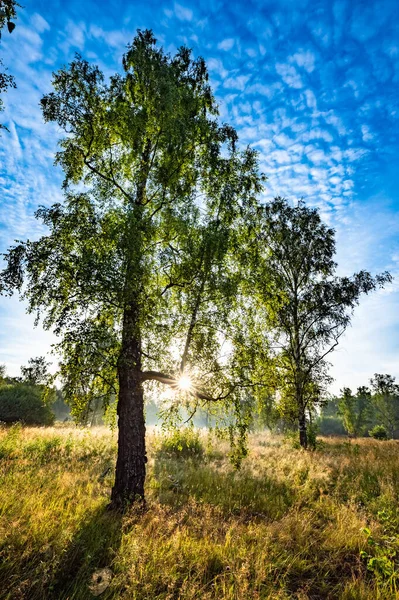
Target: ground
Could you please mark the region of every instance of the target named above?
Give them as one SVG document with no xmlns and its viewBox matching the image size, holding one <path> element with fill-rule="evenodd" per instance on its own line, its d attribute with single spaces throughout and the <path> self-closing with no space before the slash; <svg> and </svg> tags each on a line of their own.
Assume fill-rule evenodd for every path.
<svg viewBox="0 0 399 600">
<path fill-rule="evenodd" d="M 112 483 L 117 437 L 105 429 L 84 430 L 71 427 L 47 428 L 17 428 L 0 428 L 0 599 L 18 600 L 88 600 L 97 596 L 105 600 L 164 600 L 335 599 L 385 599 L 397 597 L 399 536 L 399 441 L 383 442 L 368 440 L 323 439 L 316 452 L 298 450 L 281 437 L 255 433 L 250 439 L 250 453 L 237 472 L 228 460 L 228 445 L 205 434 L 179 457 L 179 443 L 166 441 L 153 430 L 148 437 L 149 457 L 146 512 L 131 510 L 122 517 L 107 510 Z"/>
</svg>

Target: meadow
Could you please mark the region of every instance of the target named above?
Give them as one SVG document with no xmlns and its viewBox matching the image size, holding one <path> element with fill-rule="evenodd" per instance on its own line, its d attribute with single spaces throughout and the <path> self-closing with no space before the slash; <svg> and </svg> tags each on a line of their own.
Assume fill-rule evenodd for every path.
<svg viewBox="0 0 399 600">
<path fill-rule="evenodd" d="M 123 516 L 107 511 L 116 452 L 116 436 L 104 428 L 85 430 L 72 427 L 30 428 L 14 427 L 0 429 L 0 598 L 10 600 L 88 600 L 92 598 L 132 600 L 155 600 L 334 599 L 385 599 L 398 597 L 399 579 L 399 441 L 323 439 L 314 453 L 294 448 L 289 441 L 265 433 L 250 435 L 250 453 L 237 472 L 228 460 L 228 445 L 211 434 L 188 433 L 186 437 L 165 437 L 154 431 L 148 432 L 147 510 L 132 510 Z"/>
</svg>

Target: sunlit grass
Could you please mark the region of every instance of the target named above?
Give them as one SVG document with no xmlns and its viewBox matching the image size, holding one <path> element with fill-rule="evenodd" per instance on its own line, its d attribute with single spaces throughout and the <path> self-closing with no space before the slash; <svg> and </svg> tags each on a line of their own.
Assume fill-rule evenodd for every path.
<svg viewBox="0 0 399 600">
<path fill-rule="evenodd" d="M 163 440 L 159 434 L 150 433 L 147 490 L 148 507 L 145 513 L 130 512 L 122 518 L 106 510 L 111 487 L 116 449 L 116 436 L 103 428 L 88 431 L 71 428 L 23 429 L 0 429 L 0 599 L 92 599 L 89 586 L 97 569 L 109 566 L 114 576 L 100 598 L 129 600 L 160 599 L 316 599 L 320 598 L 367 599 L 396 597 L 397 566 L 391 549 L 397 542 L 399 515 L 399 443 L 364 440 L 348 443 L 341 439 L 325 440 L 322 448 L 314 453 L 291 449 L 282 439 L 264 434 L 251 437 L 251 453 L 238 473 L 228 462 L 228 446 L 202 435 L 198 440 L 185 440 L 183 456 L 172 450 L 176 441 Z M 372 532 L 376 547 L 367 544 L 366 527 Z M 362 551 L 378 560 L 373 562 L 361 555 Z M 394 573 L 383 573 L 384 564 Z"/>
</svg>

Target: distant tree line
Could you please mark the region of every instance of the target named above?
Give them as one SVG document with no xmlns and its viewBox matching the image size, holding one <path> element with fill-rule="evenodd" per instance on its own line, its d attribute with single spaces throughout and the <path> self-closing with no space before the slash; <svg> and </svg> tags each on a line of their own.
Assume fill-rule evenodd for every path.
<svg viewBox="0 0 399 600">
<path fill-rule="evenodd" d="M 328 400 L 323 406 L 317 422 L 321 434 L 346 434 L 353 438 L 365 436 L 370 436 L 379 439 L 399 439 L 399 385 L 395 383 L 395 377 L 388 374 L 376 374 L 370 379 L 369 386 L 361 386 L 354 392 L 348 387 L 343 388 L 339 396 Z"/>
<path fill-rule="evenodd" d="M 52 425 L 56 417 L 61 421 L 69 416 L 69 407 L 64 403 L 62 391 L 52 385 L 52 378 L 48 371 L 49 365 L 43 357 L 29 359 L 28 366 L 21 366 L 21 376 L 17 377 L 8 376 L 4 365 L 0 365 L 0 421 L 7 424 L 21 422 L 27 425 Z"/>
</svg>

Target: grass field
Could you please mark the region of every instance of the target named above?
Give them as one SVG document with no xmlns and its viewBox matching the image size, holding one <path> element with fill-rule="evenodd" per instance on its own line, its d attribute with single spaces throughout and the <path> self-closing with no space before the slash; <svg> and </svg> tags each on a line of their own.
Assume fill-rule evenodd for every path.
<svg viewBox="0 0 399 600">
<path fill-rule="evenodd" d="M 205 436 L 193 452 L 181 458 L 154 433 L 149 434 L 147 509 L 143 514 L 133 510 L 122 518 L 105 510 L 111 489 L 116 448 L 115 437 L 105 429 L 85 430 L 64 427 L 43 429 L 13 427 L 0 430 L 0 598 L 14 600 L 79 599 L 88 600 L 101 592 L 101 599 L 144 600 L 206 599 L 231 600 L 262 599 L 383 599 L 399 597 L 399 558 L 399 442 L 324 440 L 319 450 L 310 453 L 294 449 L 281 438 L 261 434 L 250 437 L 250 454 L 237 473 L 228 461 L 228 446 Z"/>
</svg>

